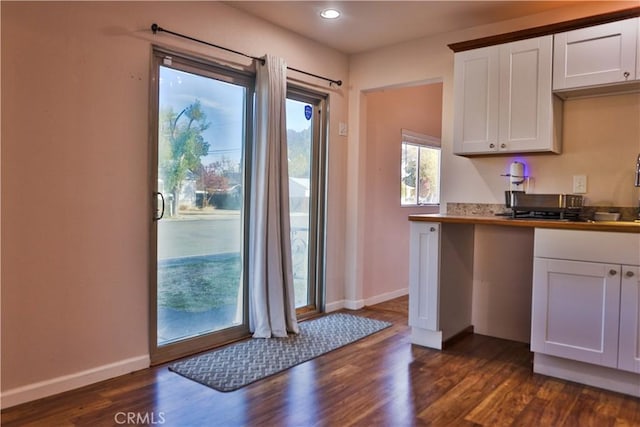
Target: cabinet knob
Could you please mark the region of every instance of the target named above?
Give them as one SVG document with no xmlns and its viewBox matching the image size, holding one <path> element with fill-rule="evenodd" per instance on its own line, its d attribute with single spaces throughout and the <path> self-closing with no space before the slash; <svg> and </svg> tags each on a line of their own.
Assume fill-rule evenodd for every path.
<svg viewBox="0 0 640 427">
<path fill-rule="evenodd" d="M 504 143 L 503 143 L 499 146 L 504 149 L 505 147 L 506 149 L 506 144 Z"/>
<path fill-rule="evenodd" d="M 432 232 L 436 231 L 436 228 L 434 227 L 430 227 L 430 231 Z"/>
<path fill-rule="evenodd" d="M 625 274 L 626 277 L 630 278 L 634 276 L 634 272 L 632 271 L 627 271 Z"/>
<path fill-rule="evenodd" d="M 489 146 L 489 148 L 495 148 L 495 144 L 494 143 L 490 143 Z"/>
<path fill-rule="evenodd" d="M 629 78 L 630 74 L 628 71 L 625 71 L 623 74 L 623 75 L 626 81 Z"/>
<path fill-rule="evenodd" d="M 613 269 L 610 269 L 609 273 L 612 277 L 613 276 L 617 275 L 617 270 Z"/>
</svg>

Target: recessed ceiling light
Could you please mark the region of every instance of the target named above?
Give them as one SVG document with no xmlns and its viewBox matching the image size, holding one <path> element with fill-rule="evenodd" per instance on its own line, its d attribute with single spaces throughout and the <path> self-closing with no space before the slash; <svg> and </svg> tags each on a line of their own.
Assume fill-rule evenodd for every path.
<svg viewBox="0 0 640 427">
<path fill-rule="evenodd" d="M 326 19 L 336 19 L 340 16 L 340 12 L 338 10 L 334 9 L 326 9 L 321 12 L 320 16 Z"/>
</svg>

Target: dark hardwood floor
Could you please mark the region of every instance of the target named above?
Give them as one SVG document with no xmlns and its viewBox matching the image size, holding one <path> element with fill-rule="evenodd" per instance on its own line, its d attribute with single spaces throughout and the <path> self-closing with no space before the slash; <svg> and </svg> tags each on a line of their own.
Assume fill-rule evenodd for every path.
<svg viewBox="0 0 640 427">
<path fill-rule="evenodd" d="M 532 373 L 532 358 L 528 345 L 479 335 L 469 335 L 452 344 L 443 352 L 411 345 L 407 323 L 407 298 L 403 297 L 355 312 L 360 315 L 393 322 L 393 326 L 360 341 L 233 392 L 222 393 L 201 385 L 168 371 L 166 365 L 144 370 L 59 395 L 7 409 L 2 412 L 2 426 L 103 426 L 140 424 L 174 426 L 400 426 L 424 425 L 445 426 L 640 426 L 640 399 L 539 375 Z"/>
</svg>

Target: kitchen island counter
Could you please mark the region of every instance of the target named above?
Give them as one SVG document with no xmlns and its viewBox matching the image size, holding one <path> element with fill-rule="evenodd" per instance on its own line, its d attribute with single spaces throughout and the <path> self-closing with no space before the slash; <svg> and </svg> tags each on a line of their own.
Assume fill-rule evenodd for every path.
<svg viewBox="0 0 640 427">
<path fill-rule="evenodd" d="M 410 221 L 434 222 L 456 224 L 494 225 L 503 226 L 535 228 L 542 228 L 565 229 L 591 231 L 602 231 L 632 233 L 640 233 L 640 222 L 626 221 L 580 221 L 558 220 L 533 219 L 525 218 L 513 218 L 506 216 L 486 216 L 464 215 L 436 214 L 417 214 L 408 216 Z"/>
</svg>

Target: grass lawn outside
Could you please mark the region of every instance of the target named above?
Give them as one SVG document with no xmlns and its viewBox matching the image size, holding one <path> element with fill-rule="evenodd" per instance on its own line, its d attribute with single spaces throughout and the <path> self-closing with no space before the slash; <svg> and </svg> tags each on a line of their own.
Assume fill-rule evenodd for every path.
<svg viewBox="0 0 640 427">
<path fill-rule="evenodd" d="M 237 306 L 242 275 L 242 261 L 239 253 L 221 254 L 179 258 L 160 261 L 158 265 L 158 306 L 191 313 L 202 312 L 231 305 Z M 306 305 L 306 263 L 296 263 L 294 253 L 294 292 L 296 296 L 296 306 Z"/>
<path fill-rule="evenodd" d="M 241 258 L 239 253 L 232 253 L 180 258 L 161 261 L 158 266 L 158 306 L 170 308 L 187 312 L 200 312 L 230 305 L 237 305 L 239 288 L 241 279 Z"/>
</svg>

